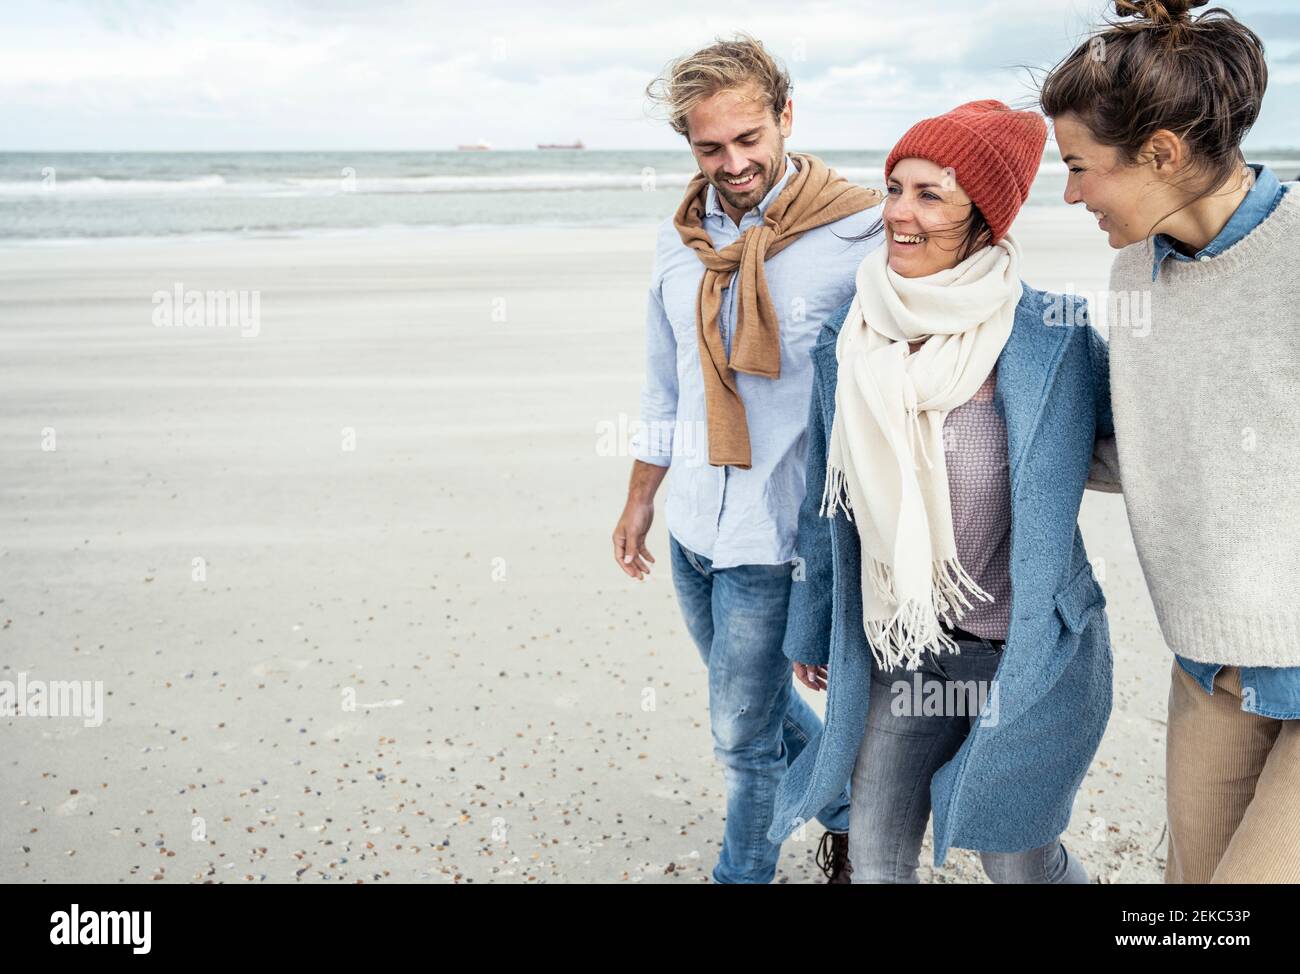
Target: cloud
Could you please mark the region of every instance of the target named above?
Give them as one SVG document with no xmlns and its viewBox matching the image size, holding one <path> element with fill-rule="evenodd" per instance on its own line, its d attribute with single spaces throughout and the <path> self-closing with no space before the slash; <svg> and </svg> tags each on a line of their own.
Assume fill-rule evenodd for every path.
<svg viewBox="0 0 1300 974">
<path fill-rule="evenodd" d="M 886 145 L 911 121 L 975 96 L 1022 102 L 1032 94 L 1020 64 L 1050 64 L 1079 42 L 1104 9 L 1101 4 L 1059 0 L 1037 2 L 928 0 L 903 5 L 864 0 L 793 5 L 766 0 L 702 8 L 684 0 L 571 4 L 563 12 L 519 2 L 423 3 L 406 0 L 171 2 L 65 3 L 6 7 L 0 14 L 0 149 L 440 148 L 483 137 L 504 148 L 578 136 L 594 147 L 677 147 L 680 139 L 645 113 L 644 86 L 670 59 L 740 28 L 756 34 L 789 65 L 794 79 L 800 144 L 820 148 Z M 1276 56 L 1277 91 L 1293 94 L 1300 16 L 1268 3 L 1235 3 L 1232 8 L 1261 31 Z M 1274 144 L 1300 144 L 1296 123 L 1268 106 L 1255 136 Z"/>
</svg>

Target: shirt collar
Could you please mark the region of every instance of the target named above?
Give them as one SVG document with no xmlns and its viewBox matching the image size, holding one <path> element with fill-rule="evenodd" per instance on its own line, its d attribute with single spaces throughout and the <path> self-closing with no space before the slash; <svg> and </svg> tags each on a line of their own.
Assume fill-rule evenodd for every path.
<svg viewBox="0 0 1300 974">
<path fill-rule="evenodd" d="M 1216 237 L 1193 257 L 1189 257 L 1177 251 L 1172 238 L 1164 234 L 1157 234 L 1153 239 L 1154 259 L 1152 278 L 1153 282 L 1157 279 L 1159 270 L 1164 260 L 1170 257 L 1183 261 L 1206 261 L 1219 255 L 1242 239 L 1271 213 L 1283 188 L 1276 176 L 1267 166 L 1251 164 L 1250 168 L 1255 172 L 1255 182 L 1229 220 Z"/>
<path fill-rule="evenodd" d="M 782 177 L 770 190 L 755 208 L 761 215 L 765 214 L 767 208 L 785 186 L 789 179 L 797 170 L 787 153 L 785 171 Z M 713 216 L 725 219 L 727 213 L 722 209 L 715 186 L 710 183 L 706 191 L 705 212 L 706 217 Z"/>
</svg>

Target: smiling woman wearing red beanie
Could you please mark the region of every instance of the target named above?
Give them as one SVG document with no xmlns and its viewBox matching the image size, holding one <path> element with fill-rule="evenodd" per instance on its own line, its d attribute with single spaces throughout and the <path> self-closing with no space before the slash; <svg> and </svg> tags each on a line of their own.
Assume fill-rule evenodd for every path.
<svg viewBox="0 0 1300 974">
<path fill-rule="evenodd" d="M 855 297 L 825 322 L 815 348 L 806 496 L 799 514 L 798 549 L 806 564 L 805 580 L 793 584 L 784 647 L 801 683 L 828 692 L 824 735 L 802 753 L 782 781 L 769 840 L 782 840 L 851 779 L 850 857 L 853 883 L 914 883 L 925 827 L 934 813 L 934 864 L 941 865 L 950 846 L 975 849 L 994 882 L 1088 882 L 1086 870 L 1061 841 L 1077 790 L 1100 741 L 1111 707 L 1111 654 L 1102 593 L 1091 571 L 1076 520 L 1097 437 L 1111 434 L 1106 347 L 1087 321 L 1086 304 L 1035 289 L 1019 279 L 1020 249 L 1009 231 L 1041 163 L 1047 129 L 1041 116 L 982 99 L 917 123 L 899 141 L 886 160 L 885 246 L 873 251 L 858 269 Z"/>
</svg>

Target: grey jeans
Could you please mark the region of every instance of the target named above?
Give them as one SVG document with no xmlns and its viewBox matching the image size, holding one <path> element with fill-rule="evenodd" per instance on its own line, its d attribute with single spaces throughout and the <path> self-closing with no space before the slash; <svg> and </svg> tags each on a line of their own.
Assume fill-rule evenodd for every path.
<svg viewBox="0 0 1300 974">
<path fill-rule="evenodd" d="M 960 654 L 928 654 L 919 670 L 881 672 L 873 661 L 868 719 L 852 777 L 849 850 L 853 883 L 916 883 L 920 849 L 931 810 L 930 791 L 932 775 L 955 755 L 980 714 L 980 706 L 990 694 L 1002 650 L 985 639 L 959 640 Z M 1012 853 L 980 852 L 982 865 L 994 883 L 1089 883 L 1088 875 L 1077 859 L 1071 856 L 1058 838 L 1039 848 Z"/>
</svg>

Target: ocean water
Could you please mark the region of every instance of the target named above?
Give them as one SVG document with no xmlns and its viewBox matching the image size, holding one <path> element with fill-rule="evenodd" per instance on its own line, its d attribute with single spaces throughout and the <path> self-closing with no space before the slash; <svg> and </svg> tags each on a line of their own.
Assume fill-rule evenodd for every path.
<svg viewBox="0 0 1300 974">
<path fill-rule="evenodd" d="M 286 235 L 363 232 L 384 228 L 461 227 L 509 225 L 619 225 L 652 223 L 672 214 L 695 167 L 691 155 L 685 151 L 548 150 L 542 151 L 139 153 L 0 153 L 0 240 L 21 241 L 173 236 Z M 847 178 L 866 185 L 881 186 L 886 150 L 829 151 L 815 152 Z M 1066 168 L 1049 152 L 1036 179 L 1028 205 L 1061 207 Z M 1286 150 L 1247 155 L 1251 162 L 1266 162 L 1284 179 L 1300 175 L 1300 151 Z"/>
</svg>

